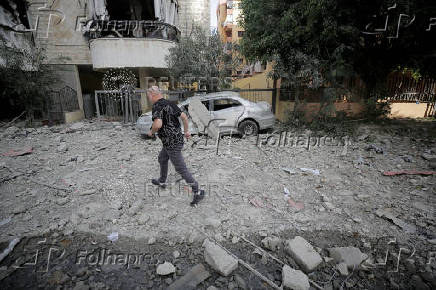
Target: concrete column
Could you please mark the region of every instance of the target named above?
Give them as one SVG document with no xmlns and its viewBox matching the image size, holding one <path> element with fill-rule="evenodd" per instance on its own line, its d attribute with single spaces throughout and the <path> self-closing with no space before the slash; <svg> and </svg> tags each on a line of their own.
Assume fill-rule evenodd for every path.
<svg viewBox="0 0 436 290">
<path fill-rule="evenodd" d="M 139 74 L 138 72 L 139 78 L 140 89 L 145 90 L 149 89 L 148 88 L 148 79 L 149 75 L 146 72 L 144 68 L 139 68 Z M 151 110 L 151 104 L 149 104 L 148 99 L 146 93 L 141 93 L 141 104 L 142 112 L 146 112 L 150 110 Z"/>
</svg>

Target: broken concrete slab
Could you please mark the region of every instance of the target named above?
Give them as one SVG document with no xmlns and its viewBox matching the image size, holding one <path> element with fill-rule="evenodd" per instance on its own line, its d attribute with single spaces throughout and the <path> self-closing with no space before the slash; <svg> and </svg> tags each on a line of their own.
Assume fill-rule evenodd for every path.
<svg viewBox="0 0 436 290">
<path fill-rule="evenodd" d="M 403 229 L 406 233 L 415 233 L 416 231 L 416 226 L 412 224 L 409 224 L 397 218 L 397 215 L 393 213 L 392 209 L 388 208 L 381 208 L 376 211 L 376 215 L 382 218 L 384 218 L 391 221 L 396 225 Z"/>
<path fill-rule="evenodd" d="M 219 134 L 219 129 L 217 123 L 218 121 L 212 121 L 210 113 L 207 109 L 201 102 L 199 97 L 192 97 L 189 106 L 188 111 L 190 116 L 200 132 L 206 132 L 210 138 L 217 140 Z"/>
<path fill-rule="evenodd" d="M 211 267 L 222 275 L 227 276 L 233 272 L 238 266 L 238 260 L 233 257 L 226 252 L 223 248 L 216 244 L 206 239 L 203 244 L 204 248 L 204 254 L 205 260 Z"/>
<path fill-rule="evenodd" d="M 318 265 L 322 262 L 322 259 L 318 252 L 317 252 L 310 243 L 300 236 L 297 236 L 293 239 L 285 242 L 285 250 L 298 264 L 306 273 L 311 272 L 316 269 Z"/>
<path fill-rule="evenodd" d="M 328 249 L 330 257 L 334 259 L 336 263 L 339 263 L 344 262 L 347 266 L 349 268 L 357 268 L 362 262 L 368 258 L 368 256 L 360 251 L 361 250 L 355 247 L 336 247 L 334 248 L 330 248 Z"/>
<path fill-rule="evenodd" d="M 349 275 L 348 268 L 347 264 L 343 262 L 340 263 L 336 265 L 336 269 L 338 270 L 342 277 L 343 276 L 347 276 Z"/>
<path fill-rule="evenodd" d="M 205 268 L 203 264 L 197 264 L 187 273 L 184 276 L 177 280 L 168 287 L 169 290 L 185 290 L 196 289 L 197 285 L 198 285 L 211 276 L 210 274 Z"/>
<path fill-rule="evenodd" d="M 282 285 L 284 289 L 301 290 L 308 290 L 310 287 L 309 280 L 306 274 L 305 275 L 302 271 L 293 269 L 289 266 L 288 265 L 284 265 L 282 269 Z"/>
</svg>

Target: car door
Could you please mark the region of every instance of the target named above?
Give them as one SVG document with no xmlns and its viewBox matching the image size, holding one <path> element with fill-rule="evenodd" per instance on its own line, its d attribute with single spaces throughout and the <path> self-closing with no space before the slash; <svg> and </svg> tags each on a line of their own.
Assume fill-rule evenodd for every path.
<svg viewBox="0 0 436 290">
<path fill-rule="evenodd" d="M 217 121 L 221 133 L 222 131 L 227 133 L 231 131 L 236 132 L 237 130 L 238 122 L 239 118 L 243 115 L 244 111 L 244 107 L 238 100 L 227 97 L 216 99 L 213 100 L 211 115 L 213 119 L 225 119 L 222 121 Z"/>
</svg>

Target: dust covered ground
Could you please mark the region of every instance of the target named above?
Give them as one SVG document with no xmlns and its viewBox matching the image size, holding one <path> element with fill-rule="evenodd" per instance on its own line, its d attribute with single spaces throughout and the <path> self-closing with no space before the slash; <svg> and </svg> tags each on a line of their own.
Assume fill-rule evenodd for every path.
<svg viewBox="0 0 436 290">
<path fill-rule="evenodd" d="M 142 139 L 132 126 L 124 126 L 119 123 L 85 121 L 77 124 L 29 129 L 12 127 L 2 130 L 0 166 L 0 249 L 5 249 L 14 238 L 22 239 L 0 264 L 0 285 L 2 289 L 37 288 L 64 289 L 165 289 L 199 263 L 204 264 L 210 276 L 196 286 L 201 290 L 213 286 L 219 289 L 271 289 L 259 276 L 241 265 L 227 277 L 222 276 L 204 261 L 202 243 L 205 238 L 216 241 L 278 286 L 282 283 L 282 262 L 298 270 L 302 266 L 284 250 L 286 241 L 298 235 L 305 238 L 323 258 L 323 262 L 308 274 L 312 288 L 338 289 L 342 288 L 379 289 L 429 289 L 436 287 L 436 175 L 411 175 L 385 176 L 382 172 L 408 170 L 433 171 L 436 163 L 436 130 L 434 122 L 405 122 L 380 125 L 360 125 L 355 135 L 346 139 L 324 136 L 309 131 L 298 133 L 289 132 L 285 145 L 279 135 L 262 135 L 258 138 L 223 137 L 218 144 L 197 136 L 185 144 L 184 155 L 187 166 L 207 193 L 205 200 L 196 208 L 188 206 L 193 196 L 171 166 L 167 189 L 159 190 L 151 185 L 150 180 L 159 176 L 157 157 L 161 146 L 160 141 Z M 368 257 L 367 261 L 372 267 L 352 269 L 345 275 L 329 257 L 329 247 L 357 247 Z M 141 253 L 152 256 L 141 265 L 93 265 L 86 254 L 102 248 L 121 253 Z M 275 260 L 249 243 L 262 247 L 262 239 L 274 236 L 280 240 L 279 247 L 266 250 L 280 261 Z M 175 272 L 167 275 L 158 275 L 155 268 L 166 260 L 175 266 Z M 38 248 L 41 258 L 33 264 L 29 262 Z M 52 261 L 48 263 L 47 258 L 52 247 Z"/>
</svg>

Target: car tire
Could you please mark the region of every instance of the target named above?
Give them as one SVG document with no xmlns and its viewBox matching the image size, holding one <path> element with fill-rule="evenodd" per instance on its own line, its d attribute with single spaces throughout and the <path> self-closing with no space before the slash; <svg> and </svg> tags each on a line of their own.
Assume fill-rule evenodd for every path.
<svg viewBox="0 0 436 290">
<path fill-rule="evenodd" d="M 251 120 L 246 120 L 242 122 L 241 122 L 238 128 L 241 134 L 247 136 L 253 136 L 258 134 L 259 128 L 256 122 L 255 122 Z"/>
</svg>

